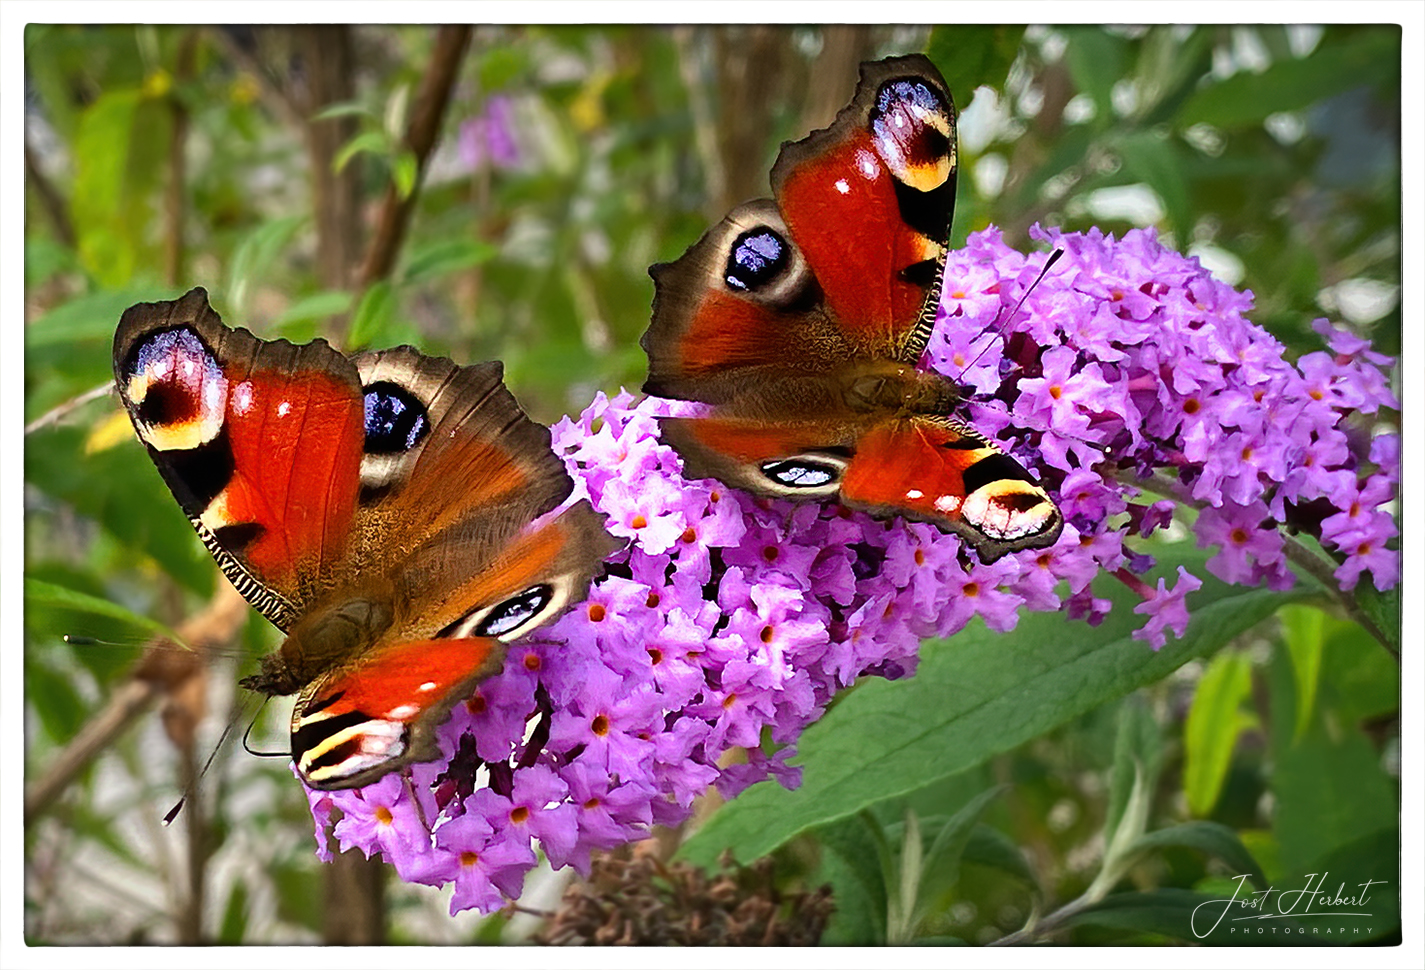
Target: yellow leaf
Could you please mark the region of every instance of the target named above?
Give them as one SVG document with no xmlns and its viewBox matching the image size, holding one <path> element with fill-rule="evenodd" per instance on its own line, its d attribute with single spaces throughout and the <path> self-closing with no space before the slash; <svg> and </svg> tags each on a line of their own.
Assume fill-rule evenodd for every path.
<svg viewBox="0 0 1425 970">
<path fill-rule="evenodd" d="M 98 423 L 91 431 L 85 440 L 84 451 L 87 456 L 107 450 L 133 437 L 134 433 L 128 414 L 122 411 L 116 411 Z"/>
</svg>

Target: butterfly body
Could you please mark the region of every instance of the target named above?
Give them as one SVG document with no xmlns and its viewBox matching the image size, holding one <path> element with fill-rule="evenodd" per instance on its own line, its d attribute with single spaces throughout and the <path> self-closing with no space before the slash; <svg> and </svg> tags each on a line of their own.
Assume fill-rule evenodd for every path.
<svg viewBox="0 0 1425 970">
<path fill-rule="evenodd" d="M 711 477 L 768 497 L 821 500 L 831 498 L 875 514 L 923 519 L 962 536 L 989 562 L 1013 550 L 1052 544 L 1060 532 L 1063 516 L 1025 469 L 955 415 L 963 400 L 963 388 L 946 376 L 919 368 L 935 321 L 954 202 L 956 167 L 954 106 L 943 80 L 928 59 L 914 55 L 865 65 L 856 95 L 831 126 L 784 146 L 770 174 L 775 200 L 757 200 L 737 207 L 675 262 L 651 267 L 656 286 L 652 323 L 642 342 L 651 362 L 645 392 L 707 404 L 703 416 L 662 419 L 663 437 L 679 452 L 689 477 Z"/>
<path fill-rule="evenodd" d="M 226 327 L 198 288 L 177 301 L 136 305 L 124 314 L 114 340 L 115 381 L 140 438 L 202 540 L 239 592 L 288 636 L 243 685 L 268 695 L 298 694 L 292 721 L 293 759 L 306 784 L 318 788 L 359 787 L 405 765 L 437 756 L 434 732 L 454 704 L 500 668 L 506 643 L 546 622 L 583 597 L 602 559 L 616 547 L 587 501 L 564 506 L 573 484 L 549 445 L 549 431 L 528 419 L 503 385 L 497 361 L 464 367 L 405 347 L 345 357 L 320 340 L 300 347 Z"/>
</svg>

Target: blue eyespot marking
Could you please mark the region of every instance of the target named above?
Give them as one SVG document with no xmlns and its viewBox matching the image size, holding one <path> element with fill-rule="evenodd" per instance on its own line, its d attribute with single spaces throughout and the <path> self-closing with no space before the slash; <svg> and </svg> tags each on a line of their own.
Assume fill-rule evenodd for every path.
<svg viewBox="0 0 1425 970">
<path fill-rule="evenodd" d="M 917 108 L 926 115 L 948 114 L 946 107 L 939 96 L 926 83 L 913 79 L 900 79 L 887 82 L 878 90 L 876 102 L 876 116 L 883 116 L 893 108 L 904 106 Z"/>
<path fill-rule="evenodd" d="M 405 452 L 415 447 L 431 429 L 424 406 L 407 390 L 391 382 L 377 382 L 365 388 L 364 405 L 365 451 L 369 454 L 388 454 Z"/>
<path fill-rule="evenodd" d="M 494 607 L 483 619 L 475 631 L 475 635 L 485 637 L 499 637 L 517 629 L 532 619 L 549 604 L 553 597 L 553 589 L 547 585 L 540 585 L 531 588 Z"/>
<path fill-rule="evenodd" d="M 787 246 L 781 236 L 765 226 L 745 232 L 735 240 L 725 271 L 726 282 L 732 288 L 747 291 L 756 289 L 769 282 L 783 271 L 787 264 Z"/>
</svg>

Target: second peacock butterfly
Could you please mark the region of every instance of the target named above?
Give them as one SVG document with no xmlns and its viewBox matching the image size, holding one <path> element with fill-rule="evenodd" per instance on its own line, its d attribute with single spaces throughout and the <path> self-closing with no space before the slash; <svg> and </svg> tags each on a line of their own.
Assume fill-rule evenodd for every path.
<svg viewBox="0 0 1425 970">
<path fill-rule="evenodd" d="M 344 357 L 322 340 L 299 346 L 226 327 L 199 287 L 176 301 L 138 304 L 124 312 L 113 343 L 114 374 L 124 406 L 160 473 L 222 570 L 251 604 L 287 635 L 285 641 L 242 685 L 268 695 L 298 694 L 291 722 L 292 758 L 303 781 L 315 789 L 359 788 L 402 766 L 439 757 L 434 732 L 456 704 L 501 667 L 506 645 L 583 599 L 603 559 L 619 547 L 587 501 L 565 504 L 574 486 L 544 427 L 527 418 L 503 383 L 499 361 L 463 366 L 404 347 Z"/>
<path fill-rule="evenodd" d="M 864 64 L 855 97 L 829 127 L 783 147 L 771 171 L 773 199 L 739 205 L 675 262 L 650 268 L 656 286 L 651 325 L 641 341 L 650 361 L 645 393 L 710 404 L 704 416 L 662 419 L 662 436 L 679 452 L 688 477 L 713 478 L 764 496 L 798 499 L 837 499 L 851 507 L 930 522 L 965 539 L 987 563 L 1015 550 L 1051 545 L 1061 533 L 1063 515 L 1023 466 L 955 415 L 962 389 L 943 375 L 917 368 L 935 323 L 953 211 L 957 169 L 954 106 L 943 76 L 925 56 L 912 55 Z"/>
</svg>

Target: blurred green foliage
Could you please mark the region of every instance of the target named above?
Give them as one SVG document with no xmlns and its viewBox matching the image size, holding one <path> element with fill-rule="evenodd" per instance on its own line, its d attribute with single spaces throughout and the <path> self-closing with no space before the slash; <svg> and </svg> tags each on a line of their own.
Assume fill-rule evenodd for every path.
<svg viewBox="0 0 1425 970">
<path fill-rule="evenodd" d="M 422 173 L 403 136 L 434 40 L 430 27 L 353 27 L 347 100 L 308 107 L 300 96 L 319 66 L 294 29 L 32 25 L 26 30 L 26 421 L 33 421 L 109 380 L 112 331 L 124 307 L 205 285 L 227 322 L 302 341 L 322 333 L 344 347 L 410 342 L 461 361 L 501 358 L 516 396 L 542 421 L 582 409 L 596 392 L 641 385 L 653 263 L 677 258 L 737 197 L 762 194 L 779 142 L 830 122 L 811 105 L 845 102 L 857 60 L 924 48 L 943 69 L 961 110 L 960 179 L 953 243 L 992 223 L 1026 250 L 1034 222 L 1119 233 L 1144 224 L 1256 296 L 1256 317 L 1295 354 L 1318 348 L 1312 318 L 1345 318 L 1389 354 L 1400 349 L 1400 29 L 1391 26 L 792 28 L 477 27 L 432 154 Z M 1050 939 L 1083 944 L 1188 942 L 1192 907 L 1226 893 L 1243 871 L 1295 889 L 1311 871 L 1385 880 L 1371 940 L 1398 939 L 1399 668 L 1361 629 L 1324 611 L 1307 586 L 1289 595 L 1208 585 L 1194 597 L 1195 625 L 1157 655 L 1128 637 L 1122 610 L 1099 629 L 1031 615 L 1009 636 L 978 629 L 927 647 L 917 678 L 857 688 L 804 737 L 802 790 L 760 785 L 721 809 L 683 851 L 705 862 L 729 846 L 743 858 L 775 851 L 785 878 L 831 881 L 839 908 L 825 942 L 989 942 L 1074 899 Z M 155 621 L 175 626 L 213 592 L 214 568 L 113 403 L 83 403 L 28 435 L 25 472 L 27 779 L 33 781 L 104 707 Z M 186 884 L 180 839 L 155 824 L 175 795 L 176 754 L 153 718 L 120 735 L 27 825 L 27 937 L 31 943 L 174 941 Z M 237 754 L 229 738 L 204 781 L 200 875 L 208 883 L 197 938 L 224 943 L 316 940 L 322 920 L 306 805 L 284 766 Z M 431 920 L 429 894 L 393 890 L 394 934 L 420 943 L 515 939 L 507 921 Z M 355 269 L 389 185 L 415 206 L 393 273 L 362 281 Z M 216 745 L 239 667 L 273 643 L 273 630 L 253 620 L 241 632 L 241 659 L 217 658 L 200 750 Z M 338 280 L 324 266 L 324 211 L 315 184 L 347 185 L 358 204 L 344 240 L 355 256 Z M 330 173 L 313 173 L 313 131 L 346 124 Z M 264 709 L 255 730 L 261 747 L 282 748 L 281 717 Z M 1201 557 L 1180 538 L 1154 551 L 1163 567 Z M 1396 624 L 1398 596 L 1362 600 L 1383 628 Z M 736 126 L 752 129 L 756 148 L 731 141 Z"/>
</svg>

